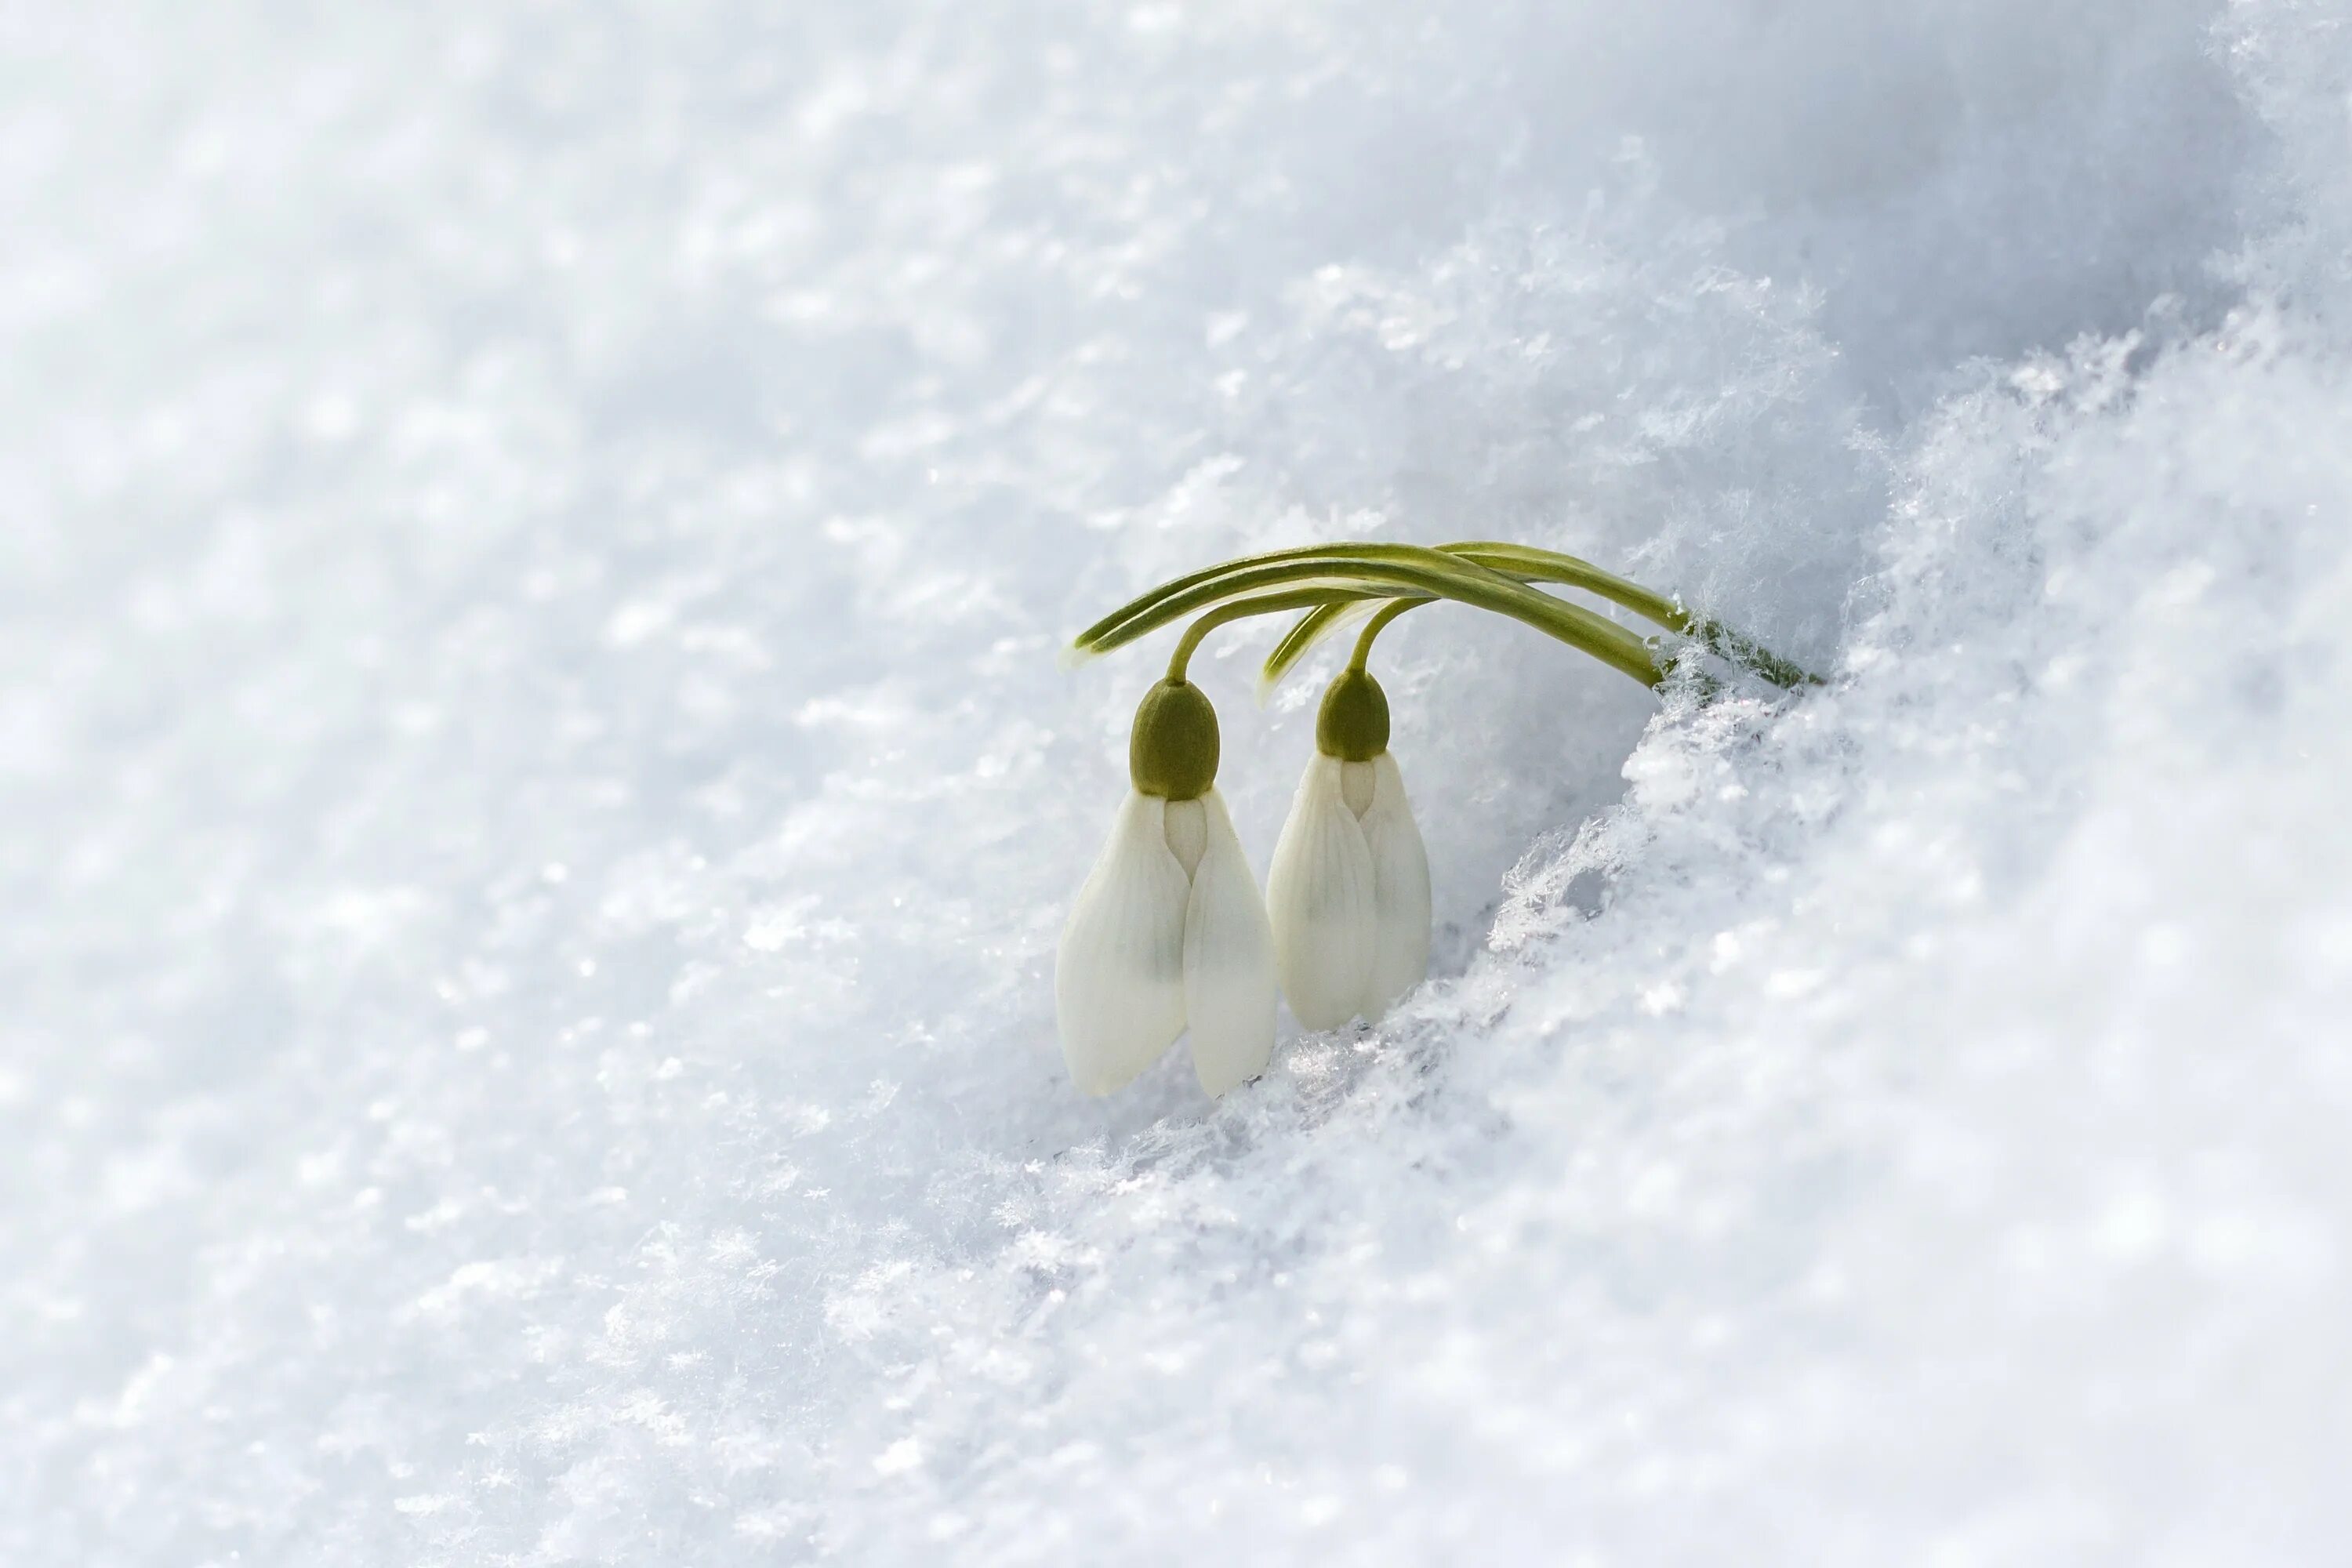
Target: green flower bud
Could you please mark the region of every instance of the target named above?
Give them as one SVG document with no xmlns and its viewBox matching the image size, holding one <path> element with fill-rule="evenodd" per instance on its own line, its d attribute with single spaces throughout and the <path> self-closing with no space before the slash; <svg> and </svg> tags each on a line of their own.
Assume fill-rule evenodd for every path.
<svg viewBox="0 0 2352 1568">
<path fill-rule="evenodd" d="M 1152 687 L 1138 708 L 1130 736 L 1130 776 L 1139 794 L 1177 801 L 1196 799 L 1205 794 L 1214 781 L 1220 756 L 1220 735 L 1213 706 L 1200 689 L 1187 681 L 1164 680 Z"/>
<path fill-rule="evenodd" d="M 1320 705 L 1317 726 L 1317 743 L 1321 753 L 1349 762 L 1369 762 L 1386 752 L 1391 731 L 1389 705 L 1381 686 L 1366 672 L 1351 668 L 1344 672 L 1329 685 Z"/>
</svg>

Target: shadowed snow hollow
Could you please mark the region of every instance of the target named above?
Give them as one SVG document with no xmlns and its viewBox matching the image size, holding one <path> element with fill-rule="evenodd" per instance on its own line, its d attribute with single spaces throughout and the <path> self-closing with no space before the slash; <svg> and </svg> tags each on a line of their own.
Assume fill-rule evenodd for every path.
<svg viewBox="0 0 2352 1568">
<path fill-rule="evenodd" d="M 0 18 L 13 88 L 0 108 L 0 1560 L 16 1568 L 261 1563 L 2312 1562 L 2350 1533 L 2352 837 L 2343 827 L 2352 500 L 2352 8 L 2325 0 L 1494 5 L 639 5 L 283 8 L 104 3 Z M 1436 976 L 1379 1030 L 1285 1036 L 1268 1076 L 1212 1105 L 1179 1051 L 1108 1102 L 1070 1089 L 1051 1033 L 1054 939 L 1123 788 L 1124 727 L 1160 649 L 1059 669 L 1067 634 L 1143 584 L 1240 551 L 1356 536 L 1522 538 L 1628 570 L 1836 675 L 1803 701 L 1669 705 L 1519 629 L 1433 609 L 1383 638 L 1380 671 L 1434 874 Z M 1261 873 L 1312 738 L 1314 679 L 1253 708 L 1265 628 L 1220 637 L 1192 666 L 1224 716 L 1224 795 Z"/>
</svg>

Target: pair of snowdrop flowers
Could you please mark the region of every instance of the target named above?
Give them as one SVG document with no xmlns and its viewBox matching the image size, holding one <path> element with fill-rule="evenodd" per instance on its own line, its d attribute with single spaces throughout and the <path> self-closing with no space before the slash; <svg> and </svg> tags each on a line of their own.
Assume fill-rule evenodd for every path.
<svg viewBox="0 0 2352 1568">
<path fill-rule="evenodd" d="M 1129 742 L 1131 786 L 1100 858 L 1076 898 L 1056 956 L 1056 1015 L 1067 1069 L 1083 1090 L 1108 1095 L 1136 1079 L 1189 1028 L 1192 1062 L 1202 1087 L 1218 1096 L 1261 1073 L 1272 1056 L 1279 994 L 1303 1026 L 1318 1030 L 1380 1017 L 1426 974 L 1432 912 L 1427 856 L 1392 756 L 1387 699 L 1365 668 L 1375 637 L 1403 612 L 1444 599 L 1515 618 L 1656 689 L 1678 666 L 1659 660 L 1657 645 L 1609 618 L 1532 587 L 1546 583 L 1584 590 L 1682 636 L 1690 648 L 1788 688 L 1816 679 L 1679 603 L 1571 556 L 1515 544 L 1475 542 L 1434 547 L 1365 542 L 1311 546 L 1230 561 L 1159 586 L 1078 635 L 1078 655 L 1104 653 L 1196 612 L 1161 680 L 1139 704 Z M 1264 900 L 1214 784 L 1221 749 L 1216 714 L 1206 696 L 1185 678 L 1189 657 L 1209 632 L 1234 619 L 1283 611 L 1305 611 L 1265 663 L 1265 680 L 1277 682 L 1323 635 L 1364 609 L 1372 611 L 1347 668 L 1327 690 L 1318 718 L 1317 744 L 1275 852 Z"/>
<path fill-rule="evenodd" d="M 1318 1030 L 1379 1016 L 1426 974 L 1432 901 L 1426 854 L 1389 742 L 1389 708 L 1377 682 L 1357 668 L 1332 683 L 1318 714 L 1317 744 L 1277 845 L 1264 901 L 1214 781 L 1220 744 L 1213 707 L 1190 681 L 1161 681 L 1144 698 L 1130 735 L 1130 788 L 1102 855 L 1078 895 L 1062 940 L 1056 965 L 1057 1023 L 1070 1076 L 1082 1089 L 1099 1096 L 1126 1086 L 1189 1027 L 1192 1065 L 1204 1089 L 1218 1096 L 1264 1071 L 1275 1044 L 1277 985 L 1302 1026 Z"/>
</svg>

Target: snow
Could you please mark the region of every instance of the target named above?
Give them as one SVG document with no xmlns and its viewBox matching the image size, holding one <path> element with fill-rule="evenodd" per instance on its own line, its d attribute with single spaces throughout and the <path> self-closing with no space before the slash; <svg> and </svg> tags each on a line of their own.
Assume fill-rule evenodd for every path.
<svg viewBox="0 0 2352 1568">
<path fill-rule="evenodd" d="M 99 2 L 0 14 L 0 1559 L 15 1568 L 258 1563 L 2315 1562 L 2351 1533 L 2352 837 L 2342 827 L 2352 602 L 2352 8 L 2326 0 L 1591 5 L 603 4 L 300 8 Z M 1516 627 L 1436 609 L 1401 621 L 1377 658 L 1436 883 L 1435 977 L 1379 1030 L 1285 1037 L 1266 1079 L 1213 1104 L 1180 1051 L 1109 1101 L 1071 1091 L 1052 1037 L 1052 946 L 1124 787 L 1124 727 L 1164 642 L 1065 671 L 1065 637 L 1141 585 L 1244 549 L 1360 536 L 1523 538 L 1631 571 L 1835 674 L 1801 702 L 1667 703 Z M 1267 627 L 1220 636 L 1193 665 L 1224 719 L 1223 791 L 1261 872 L 1311 742 L 1314 679 L 1253 706 Z"/>
</svg>

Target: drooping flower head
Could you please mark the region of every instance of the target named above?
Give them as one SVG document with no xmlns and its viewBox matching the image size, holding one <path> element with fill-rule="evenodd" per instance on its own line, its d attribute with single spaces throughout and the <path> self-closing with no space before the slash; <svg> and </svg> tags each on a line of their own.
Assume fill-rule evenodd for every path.
<svg viewBox="0 0 2352 1568">
<path fill-rule="evenodd" d="M 1318 753 L 1308 763 L 1275 854 L 1268 882 L 1268 900 L 1279 974 L 1294 1015 L 1308 1028 L 1332 1028 L 1359 1016 L 1376 1021 L 1398 997 L 1425 976 L 1430 945 L 1432 902 L 1426 855 L 1394 760 L 1388 751 L 1390 726 L 1387 700 L 1377 682 L 1360 668 L 1349 668 L 1328 689 L 1318 718 Z"/>
<path fill-rule="evenodd" d="M 1108 1094 L 1135 1079 L 1189 1027 L 1194 1069 L 1205 1090 L 1219 1095 L 1263 1071 L 1274 1044 L 1276 988 L 1272 939 L 1265 907 L 1223 803 L 1213 786 L 1221 748 L 1214 709 L 1190 681 L 1170 679 L 1156 684 L 1139 705 L 1129 740 L 1131 791 L 1120 808 L 1108 842 L 1076 900 L 1056 956 L 1056 1012 L 1066 1061 L 1074 1082 L 1089 1094 Z"/>
</svg>

